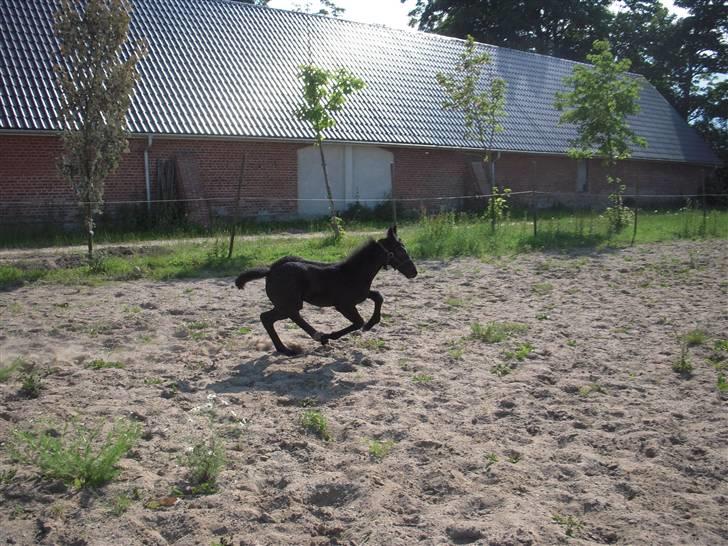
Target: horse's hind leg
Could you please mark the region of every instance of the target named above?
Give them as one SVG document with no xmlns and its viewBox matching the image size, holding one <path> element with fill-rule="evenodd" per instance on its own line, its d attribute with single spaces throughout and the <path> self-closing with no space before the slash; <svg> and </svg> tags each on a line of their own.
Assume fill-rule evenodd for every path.
<svg viewBox="0 0 728 546">
<path fill-rule="evenodd" d="M 369 290 L 368 298 L 374 302 L 375 306 L 372 316 L 368 322 L 364 325 L 362 329 L 366 331 L 370 330 L 373 326 L 380 322 L 381 318 L 380 312 L 382 307 L 383 299 L 382 295 L 377 291 Z"/>
<path fill-rule="evenodd" d="M 348 308 L 336 307 L 337 310 L 346 318 L 352 322 L 350 326 L 332 333 L 324 335 L 324 339 L 331 339 L 335 340 L 349 333 L 362 328 L 364 321 L 355 306 Z"/>
<path fill-rule="evenodd" d="M 276 321 L 288 318 L 287 314 L 275 308 L 274 309 L 264 312 L 260 315 L 260 319 L 271 339 L 277 351 L 292 357 L 298 353 L 288 348 L 283 344 L 274 328 L 274 324 Z"/>
</svg>

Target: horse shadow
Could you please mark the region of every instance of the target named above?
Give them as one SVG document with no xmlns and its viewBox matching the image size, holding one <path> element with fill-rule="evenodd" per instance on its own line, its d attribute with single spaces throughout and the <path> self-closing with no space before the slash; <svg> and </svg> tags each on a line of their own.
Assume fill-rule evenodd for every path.
<svg viewBox="0 0 728 546">
<path fill-rule="evenodd" d="M 314 397 L 319 403 L 329 402 L 368 388 L 375 381 L 348 381 L 343 374 L 352 373 L 371 365 L 367 357 L 359 351 L 353 351 L 349 356 L 329 355 L 323 350 L 320 358 L 315 362 L 304 363 L 304 357 L 312 355 L 305 353 L 296 357 L 268 355 L 241 363 L 234 368 L 235 373 L 228 378 L 218 382 L 209 384 L 206 388 L 218 394 L 226 394 L 268 391 L 286 399 L 283 403 L 294 405 Z M 295 365 L 297 360 L 301 360 L 302 368 L 291 370 L 291 364 Z M 275 369 L 280 365 L 283 369 Z"/>
</svg>

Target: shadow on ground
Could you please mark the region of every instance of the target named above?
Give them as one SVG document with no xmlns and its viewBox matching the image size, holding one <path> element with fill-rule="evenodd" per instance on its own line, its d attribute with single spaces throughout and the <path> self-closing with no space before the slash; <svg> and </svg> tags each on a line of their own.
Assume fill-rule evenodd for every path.
<svg viewBox="0 0 728 546">
<path fill-rule="evenodd" d="M 236 373 L 226 380 L 210 384 L 206 388 L 220 394 L 261 391 L 269 391 L 286 398 L 293 404 L 315 396 L 321 404 L 350 395 L 354 392 L 366 389 L 374 381 L 347 381 L 342 375 L 366 370 L 372 363 L 363 353 L 357 351 L 345 356 L 331 354 L 331 348 L 318 348 L 294 357 L 287 357 L 274 354 L 241 363 L 234 369 Z M 315 361 L 307 357 L 316 356 Z"/>
</svg>

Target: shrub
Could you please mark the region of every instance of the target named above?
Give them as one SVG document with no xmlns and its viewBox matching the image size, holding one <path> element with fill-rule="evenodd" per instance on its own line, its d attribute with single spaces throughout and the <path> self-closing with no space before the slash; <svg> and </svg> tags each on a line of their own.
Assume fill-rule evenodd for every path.
<svg viewBox="0 0 728 546">
<path fill-rule="evenodd" d="M 17 461 L 36 466 L 44 477 L 51 479 L 60 479 L 78 488 L 89 486 L 99 486 L 113 479 L 118 474 L 117 463 L 134 445 L 141 435 L 139 425 L 123 420 L 118 421 L 101 441 L 102 424 L 89 428 L 75 420 L 65 425 L 60 433 L 51 427 L 41 431 L 28 430 L 24 431 L 17 430 L 13 431 L 9 447 L 10 454 Z"/>
<path fill-rule="evenodd" d="M 224 450 L 215 437 L 211 437 L 208 441 L 197 443 L 186 456 L 185 463 L 189 470 L 190 480 L 192 484 L 192 492 L 196 494 L 209 494 L 217 491 L 217 478 L 224 467 L 226 460 Z"/>
</svg>

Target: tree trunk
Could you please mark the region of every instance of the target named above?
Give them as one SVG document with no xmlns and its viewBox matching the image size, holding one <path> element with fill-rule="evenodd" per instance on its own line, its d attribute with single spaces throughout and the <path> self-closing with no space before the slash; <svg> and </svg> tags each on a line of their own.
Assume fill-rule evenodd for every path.
<svg viewBox="0 0 728 546">
<path fill-rule="evenodd" d="M 88 259 L 92 261 L 93 255 L 93 218 L 92 207 L 91 203 L 87 201 L 85 208 L 85 222 L 87 234 Z"/>
<path fill-rule="evenodd" d="M 337 214 L 328 177 L 327 167 L 322 144 L 320 141 L 318 145 L 320 153 L 322 167 L 324 178 L 325 186 L 329 203 L 330 215 L 332 228 L 336 238 L 340 237 L 340 231 L 339 226 L 336 220 Z"/>
</svg>

